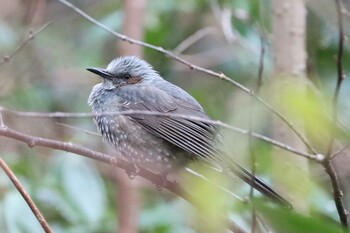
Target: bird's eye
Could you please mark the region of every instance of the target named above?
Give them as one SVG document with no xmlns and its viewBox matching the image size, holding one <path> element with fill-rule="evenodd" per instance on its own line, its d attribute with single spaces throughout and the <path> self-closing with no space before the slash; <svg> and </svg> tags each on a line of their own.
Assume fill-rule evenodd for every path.
<svg viewBox="0 0 350 233">
<path fill-rule="evenodd" d="M 125 74 L 124 77 L 124 79 L 130 79 L 131 77 L 131 75 L 129 74 Z"/>
</svg>

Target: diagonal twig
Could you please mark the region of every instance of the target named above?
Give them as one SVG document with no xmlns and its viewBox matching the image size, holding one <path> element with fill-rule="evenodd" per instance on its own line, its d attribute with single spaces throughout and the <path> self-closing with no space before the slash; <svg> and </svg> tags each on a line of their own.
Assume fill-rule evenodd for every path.
<svg viewBox="0 0 350 233">
<path fill-rule="evenodd" d="M 87 134 L 99 137 L 103 136 L 102 135 L 96 132 L 88 130 L 78 127 L 67 124 L 60 122 L 56 122 L 57 125 L 60 125 L 69 129 L 71 129 L 79 132 L 83 132 Z"/>
<path fill-rule="evenodd" d="M 330 158 L 332 159 L 346 150 L 350 147 L 350 143 L 346 143 L 348 144 L 344 145 L 339 149 L 333 153 L 331 154 Z"/>
<path fill-rule="evenodd" d="M 89 21 L 94 24 L 115 36 L 123 41 L 126 41 L 130 43 L 152 49 L 161 53 L 189 67 L 190 69 L 198 71 L 220 79 L 225 81 L 238 88 L 253 98 L 271 111 L 287 125 L 300 139 L 313 154 L 317 154 L 316 150 L 308 141 L 294 126 L 292 122 L 291 122 L 270 104 L 257 95 L 250 89 L 226 76 L 225 74 L 211 70 L 206 69 L 202 67 L 195 65 L 183 59 L 171 52 L 159 46 L 156 46 L 142 41 L 136 40 L 125 35 L 114 31 L 105 25 L 99 22 L 89 15 L 82 10 L 71 3 L 65 0 L 57 0 L 60 2 L 70 8 L 83 17 Z"/>
<path fill-rule="evenodd" d="M 20 193 L 30 208 L 40 224 L 45 233 L 51 233 L 53 232 L 49 225 L 42 214 L 28 194 L 15 175 L 3 160 L 4 159 L 0 158 L 0 166 L 2 169 L 10 179 L 16 188 Z"/>
<path fill-rule="evenodd" d="M 30 41 L 35 38 L 36 34 L 37 35 L 47 28 L 51 23 L 52 22 L 48 22 L 45 24 L 40 28 L 37 31 L 33 32 L 33 30 L 30 30 L 26 39 L 11 53 L 7 55 L 3 56 L 2 60 L 0 60 L 0 66 L 7 62 L 17 53 Z"/>
<path fill-rule="evenodd" d="M 216 28 L 210 27 L 205 27 L 207 28 L 202 28 L 197 31 L 181 42 L 173 51 L 174 53 L 179 54 L 183 53 L 184 51 L 206 36 L 217 33 L 217 32 Z"/>
</svg>

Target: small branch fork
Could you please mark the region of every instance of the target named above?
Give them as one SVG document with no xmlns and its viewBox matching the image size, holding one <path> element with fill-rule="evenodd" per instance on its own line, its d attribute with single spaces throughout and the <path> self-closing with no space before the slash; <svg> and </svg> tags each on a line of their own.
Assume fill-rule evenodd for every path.
<svg viewBox="0 0 350 233">
<path fill-rule="evenodd" d="M 345 208 L 343 201 L 343 196 L 337 174 L 332 164 L 332 152 L 333 146 L 335 139 L 335 128 L 332 131 L 332 136 L 328 146 L 328 150 L 325 158 L 322 164 L 329 176 L 332 184 L 333 194 L 334 201 L 337 209 L 340 220 L 342 225 L 345 229 L 344 231 L 348 232 L 348 212 Z M 338 126 L 337 125 L 338 117 L 338 102 L 340 90 L 342 83 L 345 78 L 345 75 L 343 69 L 343 60 L 344 38 L 343 13 L 343 8 L 339 0 L 335 0 L 338 22 L 339 37 L 338 46 L 338 51 L 336 63 L 337 67 L 337 82 L 333 98 L 333 119 L 334 127 Z"/>
<path fill-rule="evenodd" d="M 30 208 L 42 227 L 45 233 L 51 233 L 53 232 L 49 225 L 42 214 L 23 187 L 15 175 L 3 160 L 3 159 L 0 158 L 0 166 L 1 168 L 6 174 L 10 179 L 16 188 L 20 193 Z M 0 126 L 1 129 L 5 126 Z"/>
<path fill-rule="evenodd" d="M 123 34 L 114 31 L 105 25 L 99 22 L 89 15 L 82 10 L 71 3 L 65 0 L 57 0 L 73 10 L 84 18 L 118 38 L 129 43 L 141 46 L 152 49 L 161 53 L 189 67 L 190 69 L 195 70 L 220 79 L 225 81 L 238 88 L 253 98 L 271 111 L 285 123 L 300 139 L 312 153 L 316 155 L 317 152 L 304 136 L 295 128 L 292 122 L 291 122 L 270 104 L 257 95 L 251 90 L 239 83 L 231 79 L 222 73 L 211 70 L 206 69 L 202 67 L 195 65 L 183 59 L 171 52 L 159 46 L 157 46 L 141 41 L 133 39 Z"/>
<path fill-rule="evenodd" d="M 183 114 L 164 113 L 149 111 L 134 110 L 122 111 L 107 112 L 99 113 L 86 113 L 58 112 L 47 113 L 33 112 L 23 112 L 11 110 L 4 108 L 0 106 L 0 112 L 6 112 L 17 116 L 26 117 L 64 118 L 85 117 L 107 116 L 124 115 L 135 115 L 137 114 L 142 115 L 163 116 L 177 118 L 181 118 L 190 120 L 199 121 L 219 126 L 242 134 L 249 135 L 257 139 L 264 141 L 273 145 L 280 148 L 301 156 L 319 163 L 322 163 L 324 156 L 320 154 L 316 154 L 316 155 L 301 151 L 298 150 L 290 146 L 265 136 L 229 125 L 222 122 L 202 118 Z"/>
</svg>

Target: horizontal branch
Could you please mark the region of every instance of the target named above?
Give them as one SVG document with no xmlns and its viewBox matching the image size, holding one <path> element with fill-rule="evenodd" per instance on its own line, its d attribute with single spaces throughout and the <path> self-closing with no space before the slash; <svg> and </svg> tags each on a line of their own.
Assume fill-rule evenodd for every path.
<svg viewBox="0 0 350 233">
<path fill-rule="evenodd" d="M 276 140 L 270 138 L 266 136 L 236 127 L 230 125 L 219 121 L 207 119 L 202 118 L 183 114 L 167 113 L 148 111 L 137 110 L 119 111 L 107 112 L 99 113 L 63 112 L 42 113 L 38 112 L 26 112 L 16 111 L 4 108 L 0 106 L 0 112 L 6 112 L 17 116 L 26 117 L 64 118 L 72 118 L 104 116 L 127 115 L 135 115 L 139 114 L 141 115 L 164 116 L 174 118 L 179 118 L 196 121 L 200 121 L 206 123 L 218 126 L 246 135 L 250 135 L 254 138 L 271 144 L 282 149 L 286 150 L 295 154 L 317 162 L 322 164 L 324 156 L 320 154 L 312 154 L 298 150 L 290 146 Z"/>
<path fill-rule="evenodd" d="M 19 132 L 8 127 L 6 125 L 0 124 L 0 135 L 6 137 L 21 141 L 25 143 L 30 147 L 38 146 L 69 152 L 110 164 L 125 170 L 127 172 L 136 170 L 134 164 L 118 158 L 114 156 L 109 155 L 86 148 L 75 144 L 49 139 L 38 137 L 33 136 Z M 165 188 L 178 196 L 183 198 L 196 207 L 195 203 L 191 202 L 193 199 L 189 193 L 187 192 L 175 181 L 168 180 L 164 175 L 156 174 L 141 167 L 138 167 L 137 175 L 138 175 L 150 181 L 154 184 L 159 185 L 163 188 Z M 240 233 L 247 233 L 242 229 L 235 223 L 231 220 L 227 219 L 228 226 L 230 231 Z"/>
</svg>

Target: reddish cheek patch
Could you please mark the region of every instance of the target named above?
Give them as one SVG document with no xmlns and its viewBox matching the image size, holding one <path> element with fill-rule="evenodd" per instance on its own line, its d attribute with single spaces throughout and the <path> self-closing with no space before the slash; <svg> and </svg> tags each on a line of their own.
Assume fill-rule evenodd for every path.
<svg viewBox="0 0 350 233">
<path fill-rule="evenodd" d="M 126 80 L 126 84 L 134 84 L 139 82 L 140 80 L 141 82 L 141 78 L 136 76 L 137 77 L 131 77 L 130 79 Z"/>
</svg>

